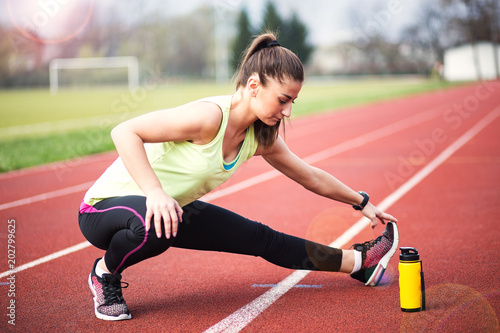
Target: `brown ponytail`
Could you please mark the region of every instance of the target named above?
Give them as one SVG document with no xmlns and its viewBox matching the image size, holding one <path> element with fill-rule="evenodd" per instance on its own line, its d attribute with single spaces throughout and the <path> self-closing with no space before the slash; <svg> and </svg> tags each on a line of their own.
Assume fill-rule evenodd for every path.
<svg viewBox="0 0 500 333">
<path fill-rule="evenodd" d="M 260 83 L 265 87 L 270 77 L 271 78 L 281 83 L 288 79 L 300 82 L 304 82 L 304 71 L 302 63 L 294 53 L 287 49 L 280 46 L 276 41 L 276 34 L 268 32 L 260 35 L 255 38 L 244 53 L 243 59 L 235 75 L 236 89 L 245 86 L 250 76 L 256 73 L 259 77 Z M 273 126 L 268 126 L 258 119 L 254 124 L 255 135 L 260 145 L 266 148 L 272 146 L 278 136 L 280 122 Z"/>
</svg>

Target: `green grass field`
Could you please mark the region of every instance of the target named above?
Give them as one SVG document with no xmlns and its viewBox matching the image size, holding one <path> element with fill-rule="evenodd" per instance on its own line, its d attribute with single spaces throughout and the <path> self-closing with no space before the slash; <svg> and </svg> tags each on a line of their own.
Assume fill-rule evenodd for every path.
<svg viewBox="0 0 500 333">
<path fill-rule="evenodd" d="M 29 90 L 0 91 L 1 118 L 0 131 L 0 172 L 4 172 L 83 156 L 114 149 L 109 133 L 112 127 L 121 122 L 134 116 L 151 111 L 175 106 L 208 96 L 230 94 L 234 91 L 234 87 L 227 85 L 218 85 L 206 83 L 172 83 L 163 85 L 142 86 L 135 94 L 121 88 L 111 88 L 63 90 L 52 96 L 47 89 Z M 351 106 L 406 96 L 422 92 L 448 88 L 451 84 L 443 82 L 419 79 L 372 79 L 351 81 L 310 81 L 305 83 L 293 109 L 293 117 L 298 117 L 316 112 L 331 111 Z"/>
</svg>

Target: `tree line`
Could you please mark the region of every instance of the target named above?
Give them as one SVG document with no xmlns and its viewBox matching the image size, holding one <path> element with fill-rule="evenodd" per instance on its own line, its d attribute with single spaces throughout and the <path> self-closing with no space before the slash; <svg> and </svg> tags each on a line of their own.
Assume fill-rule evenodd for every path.
<svg viewBox="0 0 500 333">
<path fill-rule="evenodd" d="M 387 34 L 387 23 L 383 14 L 375 9 L 359 8 L 359 4 L 353 3 L 349 16 L 353 38 L 333 46 L 311 45 L 307 27 L 296 12 L 287 17 L 282 17 L 271 0 L 267 2 L 257 23 L 252 24 L 247 9 L 229 8 L 222 18 L 227 28 L 229 68 L 234 71 L 243 52 L 254 35 L 269 30 L 277 32 L 279 43 L 295 52 L 312 74 L 387 74 L 408 73 L 429 74 L 435 62 L 443 62 L 444 51 L 448 48 L 465 43 L 475 44 L 481 41 L 489 41 L 497 45 L 500 40 L 498 0 L 440 0 L 422 2 L 413 19 L 396 39 Z M 29 39 L 11 24 L 0 25 L 0 87 L 48 86 L 48 62 L 53 58 L 124 56 L 138 56 L 144 76 L 152 72 L 158 77 L 171 78 L 181 77 L 214 79 L 216 72 L 217 44 L 215 40 L 216 23 L 219 19 L 216 6 L 205 5 L 189 13 L 172 17 L 158 10 L 143 13 L 137 10 L 138 3 L 123 2 L 123 6 L 132 6 L 123 14 L 106 12 L 97 1 L 93 14 L 83 31 L 70 40 L 54 44 L 44 43 L 33 30 Z M 325 53 L 330 59 L 336 57 L 340 67 L 333 71 L 323 70 L 312 54 L 319 54 L 325 48 L 331 50 Z M 404 2 L 395 0 L 384 3 L 388 6 Z M 163 2 L 158 0 L 158 8 L 162 7 Z M 127 21 L 131 16 L 135 20 Z"/>
</svg>

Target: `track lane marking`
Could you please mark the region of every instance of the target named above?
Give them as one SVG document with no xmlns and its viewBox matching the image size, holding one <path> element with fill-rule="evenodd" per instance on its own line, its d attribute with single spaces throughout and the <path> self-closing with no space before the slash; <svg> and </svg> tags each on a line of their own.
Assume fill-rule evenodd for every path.
<svg viewBox="0 0 500 333">
<path fill-rule="evenodd" d="M 92 245 L 87 241 L 83 242 L 75 245 L 57 252 L 51 254 L 15 268 L 15 269 L 4 272 L 0 274 L 0 278 L 2 278 L 33 267 L 39 265 L 66 255 L 83 249 Z"/>
<path fill-rule="evenodd" d="M 37 202 L 55 198 L 75 193 L 87 190 L 95 181 L 85 183 L 68 187 L 58 190 L 48 192 L 26 198 L 18 200 L 3 204 L 0 204 L 0 211 L 3 210 L 21 206 L 26 205 Z"/>
<path fill-rule="evenodd" d="M 216 324 L 204 331 L 204 333 L 233 332 L 238 332 L 244 328 L 254 319 L 309 274 L 311 271 L 301 270 L 296 270 L 274 287 Z M 386 210 L 417 185 L 458 150 L 468 142 L 483 129 L 500 116 L 500 107 L 497 107 L 483 118 L 474 126 L 456 140 L 429 163 L 376 206 L 382 210 Z M 366 218 L 362 218 L 328 246 L 340 248 L 370 224 Z"/>
<path fill-rule="evenodd" d="M 42 173 L 51 172 L 58 172 L 64 169 L 72 169 L 75 167 L 79 167 L 90 164 L 102 162 L 108 160 L 113 161 L 119 155 L 114 151 L 108 151 L 106 152 L 97 153 L 93 155 L 81 156 L 66 160 L 52 162 L 42 165 L 34 166 L 16 170 L 0 173 L 0 181 L 9 180 L 22 177 L 38 175 Z"/>
</svg>

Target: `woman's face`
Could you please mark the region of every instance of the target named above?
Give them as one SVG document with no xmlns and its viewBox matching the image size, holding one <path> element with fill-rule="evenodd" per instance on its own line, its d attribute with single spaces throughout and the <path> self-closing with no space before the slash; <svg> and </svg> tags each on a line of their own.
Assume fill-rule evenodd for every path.
<svg viewBox="0 0 500 333">
<path fill-rule="evenodd" d="M 266 86 L 259 85 L 254 98 L 254 111 L 257 117 L 268 126 L 273 126 L 285 117 L 290 117 L 291 114 L 292 104 L 298 96 L 299 93 L 302 87 L 302 82 L 300 82 L 289 79 L 284 80 L 283 83 L 273 79 L 268 79 Z"/>
</svg>

